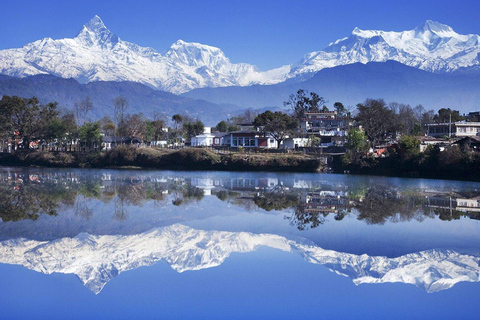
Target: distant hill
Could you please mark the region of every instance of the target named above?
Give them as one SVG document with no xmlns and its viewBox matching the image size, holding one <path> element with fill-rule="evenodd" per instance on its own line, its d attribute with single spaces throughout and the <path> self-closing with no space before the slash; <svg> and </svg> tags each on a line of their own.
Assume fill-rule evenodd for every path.
<svg viewBox="0 0 480 320">
<path fill-rule="evenodd" d="M 242 107 L 259 108 L 273 106 L 282 106 L 290 94 L 294 93 L 300 88 L 316 92 L 328 100 L 331 107 L 335 101 L 340 101 L 347 105 L 354 105 L 368 98 L 383 98 L 387 101 L 394 101 L 412 104 L 412 105 L 421 104 L 428 108 L 437 109 L 443 107 L 450 107 L 466 112 L 480 108 L 480 72 L 460 72 L 448 74 L 436 74 L 424 71 L 393 61 L 373 62 L 365 64 L 358 63 L 321 70 L 308 80 L 297 82 L 287 82 L 275 85 L 257 85 L 246 87 L 203 88 L 190 91 L 182 96 L 198 99 L 202 99 L 217 103 L 234 103 Z"/>
<path fill-rule="evenodd" d="M 65 79 L 49 75 L 39 75 L 22 78 L 0 75 L 0 96 L 7 95 L 15 95 L 23 97 L 37 96 L 42 103 L 57 101 L 60 107 L 72 109 L 75 103 L 90 97 L 93 103 L 94 108 L 89 116 L 93 119 L 97 119 L 107 115 L 113 116 L 113 105 L 112 100 L 116 97 L 122 95 L 127 98 L 129 105 L 126 113 L 136 113 L 141 112 L 148 116 L 152 116 L 155 111 L 162 113 L 169 117 L 177 113 L 185 113 L 202 120 L 208 125 L 213 125 L 226 118 L 230 114 L 240 113 L 239 106 L 227 104 L 217 104 L 202 100 L 184 97 L 157 90 L 141 84 L 132 82 L 94 82 L 86 84 L 81 84 L 73 79 Z"/>
</svg>

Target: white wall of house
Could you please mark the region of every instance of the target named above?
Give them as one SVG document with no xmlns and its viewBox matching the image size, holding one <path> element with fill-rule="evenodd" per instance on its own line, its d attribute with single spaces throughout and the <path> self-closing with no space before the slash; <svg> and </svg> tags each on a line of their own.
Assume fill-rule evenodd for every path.
<svg viewBox="0 0 480 320">
<path fill-rule="evenodd" d="M 283 141 L 283 148 L 286 149 L 295 149 L 295 147 L 304 147 L 308 146 L 310 139 L 306 138 L 288 138 Z"/>
<path fill-rule="evenodd" d="M 216 136 L 209 134 L 201 134 L 203 135 L 198 135 L 194 137 L 192 137 L 191 141 L 191 145 L 194 146 L 212 146 L 214 137 Z"/>
</svg>

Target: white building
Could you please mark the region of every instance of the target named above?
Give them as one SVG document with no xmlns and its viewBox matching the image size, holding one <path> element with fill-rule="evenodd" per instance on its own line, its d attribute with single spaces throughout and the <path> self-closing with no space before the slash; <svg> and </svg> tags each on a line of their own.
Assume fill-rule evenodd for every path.
<svg viewBox="0 0 480 320">
<path fill-rule="evenodd" d="M 286 149 L 295 149 L 301 147 L 308 147 L 311 139 L 307 138 L 288 138 L 283 141 L 283 148 Z"/>
<path fill-rule="evenodd" d="M 204 133 L 191 138 L 191 146 L 199 147 L 200 146 L 212 146 L 214 142 L 215 135 L 211 133 L 211 127 L 205 127 L 204 129 Z"/>
<path fill-rule="evenodd" d="M 459 137 L 476 136 L 480 131 L 480 122 L 475 122 L 457 121 L 459 122 L 445 123 L 434 123 L 426 124 L 425 126 L 427 130 L 427 135 L 434 137 Z"/>
</svg>

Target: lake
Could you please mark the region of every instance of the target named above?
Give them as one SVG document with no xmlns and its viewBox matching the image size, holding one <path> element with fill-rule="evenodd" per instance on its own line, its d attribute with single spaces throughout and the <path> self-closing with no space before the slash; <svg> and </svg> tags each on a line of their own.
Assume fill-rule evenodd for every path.
<svg viewBox="0 0 480 320">
<path fill-rule="evenodd" d="M 0 319 L 373 319 L 477 319 L 480 309 L 477 301 L 480 291 L 480 183 L 451 181 L 324 174 L 256 173 L 14 168 L 2 167 L 0 174 Z"/>
</svg>

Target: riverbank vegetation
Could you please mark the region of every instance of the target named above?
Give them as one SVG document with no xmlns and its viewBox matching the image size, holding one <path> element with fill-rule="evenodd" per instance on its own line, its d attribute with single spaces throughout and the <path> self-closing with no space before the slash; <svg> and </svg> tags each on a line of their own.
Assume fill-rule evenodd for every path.
<svg viewBox="0 0 480 320">
<path fill-rule="evenodd" d="M 27 152 L 5 153 L 0 155 L 0 164 L 5 165 L 30 166 L 96 168 L 120 168 L 124 167 L 172 170 L 218 170 L 241 171 L 279 171 L 302 172 L 318 172 L 324 169 L 320 160 L 312 156 L 293 154 L 252 154 L 239 152 L 226 154 L 217 153 L 212 150 L 201 148 L 189 148 L 174 150 L 170 149 L 138 148 L 127 145 L 123 145 L 106 152 L 86 153 L 49 152 L 33 151 Z"/>
</svg>

